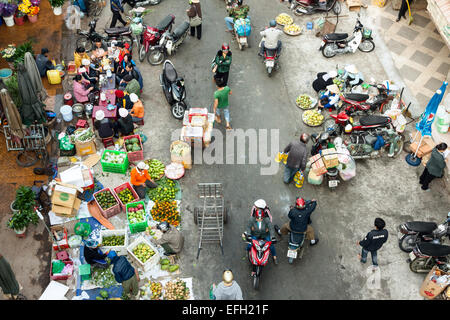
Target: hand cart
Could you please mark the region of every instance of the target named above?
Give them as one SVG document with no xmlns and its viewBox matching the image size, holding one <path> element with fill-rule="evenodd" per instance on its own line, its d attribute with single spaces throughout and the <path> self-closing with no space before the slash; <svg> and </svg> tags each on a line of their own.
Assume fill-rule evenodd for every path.
<svg viewBox="0 0 450 320">
<path fill-rule="evenodd" d="M 194 223 L 198 225 L 200 236 L 197 257 L 198 260 L 200 252 L 203 243 L 214 243 L 218 242 L 220 246 L 223 256 L 223 227 L 224 223 L 227 223 L 228 217 L 228 212 L 227 208 L 224 208 L 224 200 L 222 192 L 222 183 L 198 183 L 199 198 L 203 200 L 203 207 L 194 207 Z"/>
</svg>

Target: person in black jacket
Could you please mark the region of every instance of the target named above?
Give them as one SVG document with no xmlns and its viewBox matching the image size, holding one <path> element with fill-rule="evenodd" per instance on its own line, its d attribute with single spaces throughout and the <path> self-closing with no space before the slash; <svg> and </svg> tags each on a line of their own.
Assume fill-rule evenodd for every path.
<svg viewBox="0 0 450 320">
<path fill-rule="evenodd" d="M 126 295 L 132 294 L 133 299 L 138 295 L 139 291 L 139 277 L 138 272 L 130 263 L 125 256 L 118 256 L 114 250 L 111 250 L 107 256 L 110 259 L 113 266 L 112 270 L 116 281 L 122 284 L 123 289 L 123 293 Z"/>
<path fill-rule="evenodd" d="M 362 247 L 362 253 L 358 256 L 361 263 L 366 263 L 367 257 L 369 252 L 371 253 L 372 261 L 373 266 L 378 266 L 377 259 L 377 252 L 388 239 L 388 231 L 384 229 L 385 225 L 385 221 L 380 218 L 376 218 L 374 224 L 376 229 L 370 231 L 362 241 L 359 241 L 356 243 Z"/>
<path fill-rule="evenodd" d="M 85 242 L 84 250 L 83 252 L 85 261 L 93 267 L 106 268 L 108 267 L 108 262 L 104 259 L 107 257 L 107 253 L 103 253 L 98 247 L 99 243 L 97 241 L 93 240 L 89 240 Z"/>
<path fill-rule="evenodd" d="M 326 90 L 326 86 L 334 84 L 333 79 L 338 76 L 337 75 L 337 71 L 333 70 L 329 72 L 322 72 L 317 74 L 317 78 L 313 81 L 312 86 L 315 91 L 318 92 L 322 90 Z"/>
<path fill-rule="evenodd" d="M 127 109 L 123 108 L 119 108 L 119 113 L 120 117 L 116 123 L 116 138 L 118 138 L 118 133 L 120 132 L 123 136 L 127 136 L 132 134 L 134 130 L 134 126 L 132 118 Z"/>
<path fill-rule="evenodd" d="M 94 122 L 94 126 L 98 131 L 100 138 L 103 139 L 111 137 L 113 137 L 114 133 L 114 126 L 110 119 L 109 118 L 105 118 L 105 114 L 102 110 L 98 110 L 95 115 L 96 121 Z"/>
</svg>

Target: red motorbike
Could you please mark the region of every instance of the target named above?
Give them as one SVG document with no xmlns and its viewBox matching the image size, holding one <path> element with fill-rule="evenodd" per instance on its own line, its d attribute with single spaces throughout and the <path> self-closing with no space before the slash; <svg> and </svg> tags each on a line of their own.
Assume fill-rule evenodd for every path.
<svg viewBox="0 0 450 320">
<path fill-rule="evenodd" d="M 244 233 L 246 242 L 251 244 L 251 248 L 248 252 L 248 258 L 252 266 L 252 270 L 256 273 L 252 276 L 253 288 L 257 291 L 259 287 L 260 275 L 261 277 L 262 268 L 267 264 L 269 259 L 270 249 L 271 244 L 276 242 L 276 240 L 269 241 L 262 239 L 254 239 L 249 235 Z"/>
<path fill-rule="evenodd" d="M 359 124 L 355 123 L 352 117 L 346 113 L 345 109 L 337 114 L 331 114 L 329 118 L 324 122 L 323 127 L 325 132 L 335 130 L 339 136 L 343 131 L 346 133 L 350 133 L 353 131 L 367 131 L 375 129 L 388 127 L 392 127 L 392 121 L 390 117 L 384 116 L 373 115 L 363 116 L 359 118 Z"/>
<path fill-rule="evenodd" d="M 161 21 L 159 23 L 156 27 L 146 26 L 145 25 L 145 29 L 141 35 L 141 39 L 140 40 L 142 45 L 140 46 L 139 55 L 139 62 L 143 62 L 148 53 L 150 47 L 155 46 L 158 44 L 163 34 L 167 31 L 171 32 L 173 24 L 175 20 L 175 15 L 170 14 Z"/>
<path fill-rule="evenodd" d="M 386 92 L 386 88 L 380 84 L 377 88 L 380 93 L 369 102 L 369 95 L 365 94 L 353 93 L 345 93 L 339 97 L 344 104 L 346 114 L 351 115 L 360 115 L 369 114 L 377 111 L 382 112 L 385 104 L 389 102 L 392 98 Z"/>
</svg>

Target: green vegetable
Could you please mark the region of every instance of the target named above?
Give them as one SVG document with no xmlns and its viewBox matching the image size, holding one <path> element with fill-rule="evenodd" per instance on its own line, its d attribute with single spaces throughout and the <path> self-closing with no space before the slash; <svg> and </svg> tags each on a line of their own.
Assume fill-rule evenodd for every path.
<svg viewBox="0 0 450 320">
<path fill-rule="evenodd" d="M 132 139 L 128 139 L 130 140 L 132 144 L 138 144 L 139 143 L 139 139 L 137 138 L 130 138 Z"/>
<path fill-rule="evenodd" d="M 140 151 L 141 149 L 139 145 L 137 144 L 133 144 L 132 149 L 133 152 Z"/>
<path fill-rule="evenodd" d="M 97 300 L 104 300 L 101 296 L 97 296 L 96 299 Z"/>
<path fill-rule="evenodd" d="M 163 265 L 161 265 L 161 270 L 168 270 L 169 269 L 169 265 L 167 264 Z"/>
<path fill-rule="evenodd" d="M 179 265 L 169 265 L 169 272 L 173 272 L 179 269 Z"/>
<path fill-rule="evenodd" d="M 101 290 L 100 292 L 100 296 L 104 298 L 108 298 L 109 296 L 108 292 L 104 290 Z"/>
<path fill-rule="evenodd" d="M 149 197 L 152 201 L 169 201 L 174 200 L 177 192 L 178 192 L 178 188 L 176 186 L 174 181 L 166 177 L 162 177 L 158 182 L 157 181 L 158 187 L 154 188 L 150 188 L 147 192 Z"/>
<path fill-rule="evenodd" d="M 167 259 L 161 259 L 160 262 L 161 265 L 166 265 L 170 264 L 170 261 Z"/>
</svg>

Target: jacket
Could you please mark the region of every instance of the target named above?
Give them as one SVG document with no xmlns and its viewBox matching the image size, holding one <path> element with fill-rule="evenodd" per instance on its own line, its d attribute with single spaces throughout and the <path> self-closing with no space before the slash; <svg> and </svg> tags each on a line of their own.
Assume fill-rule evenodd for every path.
<svg viewBox="0 0 450 320">
<path fill-rule="evenodd" d="M 190 18 L 194 18 L 197 14 L 201 19 L 202 17 L 201 7 L 200 3 L 193 3 L 190 6 L 189 10 L 188 8 L 187 16 Z"/>
<path fill-rule="evenodd" d="M 99 121 L 98 120 L 94 122 L 94 126 L 98 131 L 100 138 L 104 139 L 105 138 L 111 137 L 114 135 L 113 124 L 112 124 L 110 119 L 108 118 L 104 118 L 103 120 Z"/>
<path fill-rule="evenodd" d="M 77 102 L 82 103 L 89 101 L 88 96 L 88 95 L 90 92 L 90 91 L 84 88 L 83 84 L 76 81 L 74 81 L 73 84 L 73 93 L 75 98 Z"/>
<path fill-rule="evenodd" d="M 278 42 L 283 32 L 276 28 L 272 28 L 272 27 L 264 30 L 260 32 L 260 36 L 264 37 L 264 47 L 268 49 L 276 49 L 278 45 Z"/>
<path fill-rule="evenodd" d="M 76 68 L 79 68 L 81 65 L 82 59 L 89 59 L 90 61 L 90 57 L 87 54 L 86 52 L 82 53 L 82 54 L 75 52 L 74 55 L 74 61 Z"/>
<path fill-rule="evenodd" d="M 138 173 L 138 169 L 136 167 L 132 169 L 130 173 L 131 178 L 130 179 L 131 184 L 135 186 L 140 186 L 145 184 L 145 181 L 150 180 L 151 180 L 151 177 L 148 171 L 149 170 L 143 170 L 139 172 Z"/>
<path fill-rule="evenodd" d="M 310 221 L 310 217 L 312 213 L 315 209 L 317 204 L 315 201 L 307 200 L 305 204 L 305 208 L 301 209 L 297 208 L 293 208 L 289 211 L 288 216 L 290 220 L 289 226 L 292 231 L 301 233 L 306 232 L 307 226 Z"/>
<path fill-rule="evenodd" d="M 183 247 L 184 241 L 183 235 L 173 226 L 170 226 L 169 230 L 163 233 L 161 239 L 155 241 L 156 244 L 160 245 L 164 244 L 168 244 L 172 249 L 175 253 L 179 253 Z"/>
<path fill-rule="evenodd" d="M 124 11 L 121 0 L 110 0 L 110 7 L 112 12 L 117 11 L 115 12 L 121 11 L 123 13 Z"/>
<path fill-rule="evenodd" d="M 139 100 L 135 103 L 134 103 L 133 107 L 130 112 L 130 114 L 133 116 L 131 117 L 144 118 L 144 107 L 141 101 Z"/>
<path fill-rule="evenodd" d="M 39 54 L 36 57 L 36 64 L 38 68 L 41 77 L 47 76 L 46 75 L 47 70 L 51 70 L 55 69 L 55 68 L 52 63 L 45 55 Z"/>
<path fill-rule="evenodd" d="M 128 92 L 129 94 L 134 93 L 139 97 L 140 97 L 140 87 L 139 83 L 136 79 L 132 79 L 126 86 L 124 91 Z"/>
<path fill-rule="evenodd" d="M 221 282 L 215 287 L 213 291 L 213 295 L 215 296 L 216 300 L 243 300 L 242 293 L 242 291 L 240 287 L 237 283 L 237 282 L 233 280 L 231 286 L 227 286 L 222 282 Z"/>
<path fill-rule="evenodd" d="M 133 107 L 133 102 L 131 102 L 129 94 L 125 93 L 124 97 L 122 98 L 118 98 L 116 101 L 116 106 L 119 108 L 125 108 L 130 111 Z"/>
<path fill-rule="evenodd" d="M 382 246 L 388 239 L 388 232 L 385 228 L 381 230 L 373 230 L 369 232 L 363 240 L 359 243 L 365 250 L 370 251 L 374 251 L 379 250 Z"/>
<path fill-rule="evenodd" d="M 125 118 L 120 117 L 117 122 L 118 128 L 121 134 L 126 136 L 131 134 L 133 132 L 134 128 L 132 117 L 129 113 Z"/>
<path fill-rule="evenodd" d="M 328 89 L 320 98 L 321 100 L 325 98 L 327 98 L 328 102 L 324 105 L 322 106 L 325 108 L 331 108 L 335 107 L 335 104 L 339 101 L 340 97 L 340 95 L 339 94 L 331 93 Z"/>
<path fill-rule="evenodd" d="M 135 270 L 126 258 L 125 256 L 115 256 L 112 261 L 113 267 L 112 271 L 113 271 L 115 279 L 118 283 L 121 283 L 132 278 L 135 274 Z"/>
<path fill-rule="evenodd" d="M 305 143 L 299 140 L 297 141 L 291 142 L 284 150 L 283 152 L 288 154 L 287 162 L 286 165 L 291 168 L 300 168 L 301 170 L 305 170 L 306 165 L 307 161 L 307 148 Z"/>
<path fill-rule="evenodd" d="M 426 165 L 426 167 L 429 173 L 436 177 L 442 177 L 444 173 L 444 170 L 446 166 L 445 158 L 443 156 L 435 147 L 431 152 L 431 156 L 429 160 Z"/>
<path fill-rule="evenodd" d="M 92 265 L 96 263 L 96 261 L 104 260 L 106 258 L 107 254 L 103 253 L 99 248 L 90 248 L 86 246 L 84 248 L 84 257 L 87 263 Z"/>
<path fill-rule="evenodd" d="M 232 61 L 232 54 L 229 50 L 225 58 L 223 56 L 222 50 L 219 50 L 217 53 L 215 60 L 216 65 L 218 66 L 217 68 L 217 72 L 222 73 L 224 73 L 229 72 Z"/>
<path fill-rule="evenodd" d="M 263 239 L 269 236 L 272 238 L 274 237 L 274 232 L 272 224 L 269 219 L 270 218 L 266 217 L 261 221 L 261 227 L 254 217 L 251 217 L 248 222 L 247 228 L 246 232 L 250 235 L 254 236 L 259 239 Z"/>
</svg>

